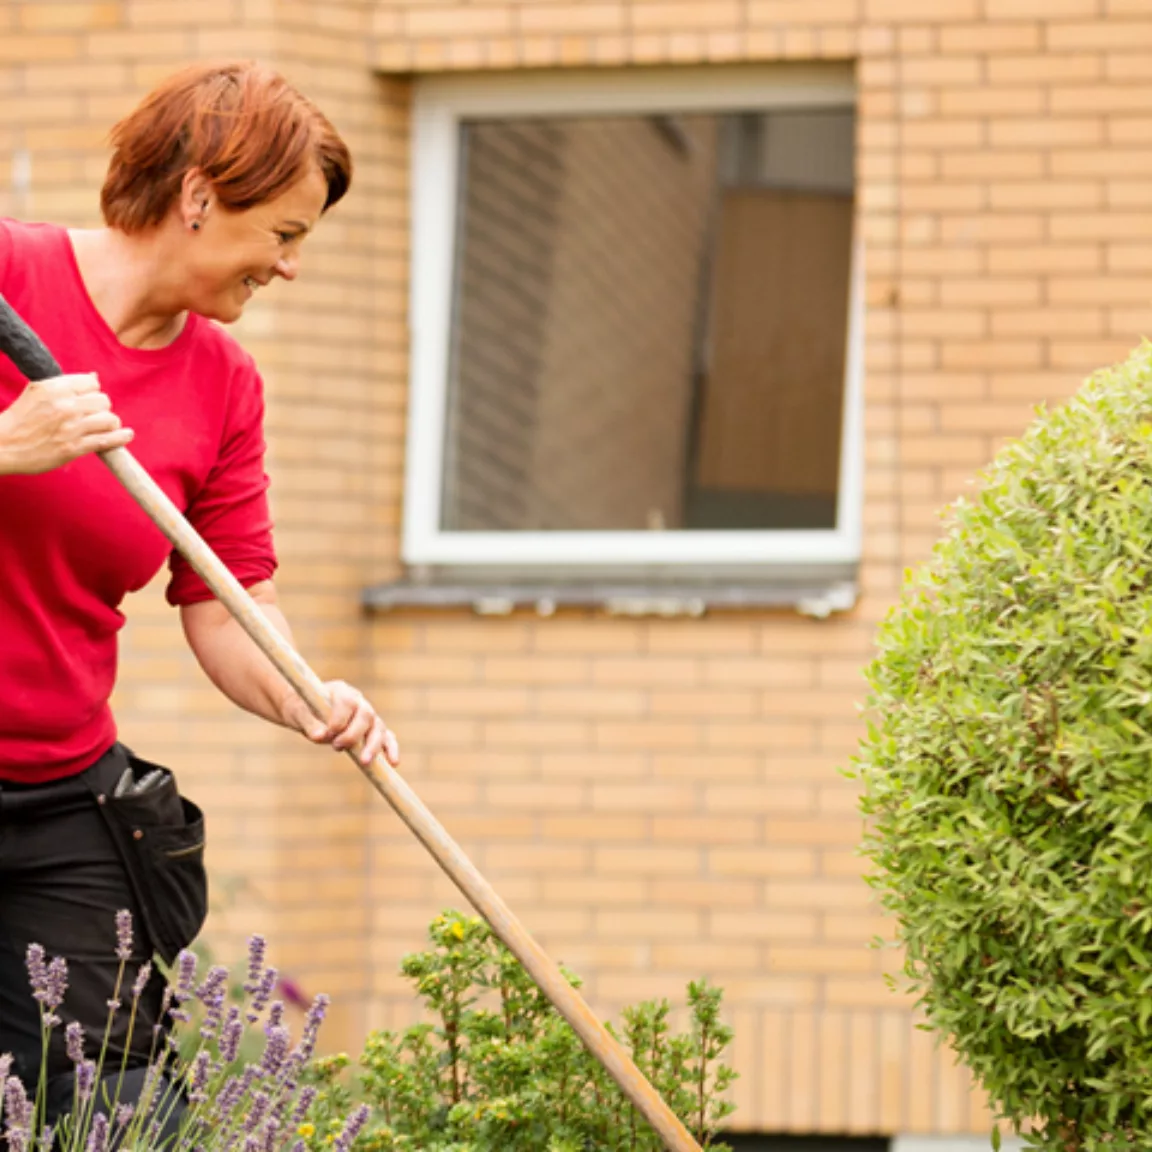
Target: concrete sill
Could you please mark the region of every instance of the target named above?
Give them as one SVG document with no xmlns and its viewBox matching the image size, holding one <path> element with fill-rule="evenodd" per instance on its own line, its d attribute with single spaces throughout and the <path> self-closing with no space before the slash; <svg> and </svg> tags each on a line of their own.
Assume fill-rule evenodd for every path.
<svg viewBox="0 0 1152 1152">
<path fill-rule="evenodd" d="M 619 617 L 699 617 L 718 611 L 794 610 L 801 615 L 821 619 L 853 609 L 859 592 L 853 581 L 789 583 L 597 582 L 422 582 L 403 580 L 371 587 L 363 593 L 363 604 L 369 611 L 389 611 L 408 608 L 467 608 L 479 615 L 504 616 L 525 608 L 547 618 L 563 608 L 595 608 Z"/>
</svg>

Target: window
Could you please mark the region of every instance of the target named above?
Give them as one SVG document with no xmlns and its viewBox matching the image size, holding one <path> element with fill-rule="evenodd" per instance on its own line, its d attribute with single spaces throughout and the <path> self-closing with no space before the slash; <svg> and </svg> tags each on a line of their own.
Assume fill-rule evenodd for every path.
<svg viewBox="0 0 1152 1152">
<path fill-rule="evenodd" d="M 830 580 L 850 577 L 859 555 L 861 486 L 861 262 L 854 236 L 854 90 L 850 71 L 835 65 L 774 68 L 432 78 L 417 88 L 413 201 L 412 388 L 404 537 L 404 560 L 433 569 L 526 576 L 543 573 L 733 576 L 761 579 L 808 570 Z"/>
</svg>

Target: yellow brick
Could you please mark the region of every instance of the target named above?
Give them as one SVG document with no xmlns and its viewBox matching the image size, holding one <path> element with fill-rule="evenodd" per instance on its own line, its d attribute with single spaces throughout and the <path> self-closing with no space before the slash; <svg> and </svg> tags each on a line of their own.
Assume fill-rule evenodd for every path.
<svg viewBox="0 0 1152 1152">
<path fill-rule="evenodd" d="M 93 29 L 115 27 L 121 23 L 121 4 L 114 2 L 64 3 L 35 1 L 21 4 L 19 14 L 20 26 L 31 31 L 64 31 L 75 32 Z"/>
<path fill-rule="evenodd" d="M 741 23 L 741 4 L 736 0 L 710 0 L 706 5 L 693 0 L 635 0 L 630 9 L 630 25 L 633 30 L 640 33 L 674 29 L 679 32 L 707 28 L 736 27 Z"/>
<path fill-rule="evenodd" d="M 1067 86 L 1054 87 L 1049 95 L 1051 111 L 1055 115 L 1131 112 L 1148 107 L 1149 98 L 1152 94 L 1152 86 L 1134 84 L 1126 85 L 1104 82 L 1095 85 Z"/>
<path fill-rule="evenodd" d="M 708 974 L 712 979 L 719 980 L 725 972 L 752 972 L 760 969 L 759 949 L 750 945 L 733 942 L 723 944 L 695 943 L 672 943 L 655 945 L 652 950 L 652 962 L 657 969 L 683 972 L 688 978 L 695 978 L 700 974 Z"/>
<path fill-rule="evenodd" d="M 748 12 L 748 19 L 752 25 L 769 24 L 792 25 L 799 23 L 814 25 L 839 24 L 847 25 L 856 23 L 860 16 L 860 0 L 751 0 Z"/>
<path fill-rule="evenodd" d="M 992 116 L 1002 119 L 1039 115 L 1046 107 L 1045 92 L 1038 87 L 1027 87 L 1021 88 L 983 86 L 974 90 L 956 89 L 945 89 L 940 94 L 940 111 L 946 117 Z"/>
<path fill-rule="evenodd" d="M 988 65 L 991 70 L 995 56 L 1002 53 L 1015 53 L 1039 49 L 1041 41 L 1039 25 L 1030 22 L 1014 24 L 990 24 L 982 23 L 941 27 L 939 34 L 939 49 L 945 53 L 965 53 L 976 52 L 990 57 Z"/>
<path fill-rule="evenodd" d="M 701 918 L 699 913 L 693 910 L 653 910 L 635 909 L 629 910 L 607 909 L 594 913 L 594 921 L 597 933 L 608 939 L 625 939 L 678 940 L 697 937 Z"/>
<path fill-rule="evenodd" d="M 867 21 L 879 24 L 894 23 L 933 24 L 937 23 L 946 24 L 975 20 L 979 11 L 977 0 L 938 0 L 929 6 L 918 3 L 914 0 L 864 0 L 864 16 Z"/>
<path fill-rule="evenodd" d="M 605 878 L 591 877 L 568 878 L 557 876 L 545 876 L 542 883 L 542 897 L 546 903 L 562 905 L 574 904 L 584 906 L 627 905 L 642 906 L 647 886 L 643 880 L 618 877 Z"/>
<path fill-rule="evenodd" d="M 672 816 L 664 815 L 654 815 L 651 825 L 651 838 L 654 843 L 738 844 L 752 844 L 760 839 L 760 831 L 756 821 L 749 817 L 709 817 L 693 813 L 689 815 Z"/>
<path fill-rule="evenodd" d="M 604 841 L 619 843 L 633 841 L 643 841 L 648 838 L 649 822 L 644 816 L 612 813 L 582 814 L 563 814 L 554 811 L 544 813 L 540 819 L 540 833 L 546 839 Z"/>
<path fill-rule="evenodd" d="M 575 716 L 588 718 L 601 717 L 642 716 L 647 710 L 645 697 L 642 692 L 613 689 L 543 689 L 534 693 L 535 711 L 542 716 Z"/>
<path fill-rule="evenodd" d="M 537 5 L 529 5 L 522 10 L 519 16 L 519 29 L 525 33 L 551 32 L 570 33 L 606 33 L 623 32 L 628 24 L 625 4 L 618 2 L 592 2 Z"/>
<path fill-rule="evenodd" d="M 712 848 L 707 852 L 708 871 L 715 876 L 738 876 L 772 878 L 793 877 L 807 877 L 816 875 L 816 853 L 808 848 L 787 849 L 758 847 L 750 848 Z"/>
<path fill-rule="evenodd" d="M 184 0 L 124 0 L 129 25 L 145 27 L 162 26 L 182 26 L 190 28 L 202 28 L 209 25 L 231 23 L 235 16 L 235 5 L 233 0 L 198 0 L 193 11 Z"/>
<path fill-rule="evenodd" d="M 988 61 L 988 78 L 991 83 L 1000 86 L 1022 85 L 1039 83 L 1062 84 L 1067 81 L 1081 81 L 1094 79 L 1103 75 L 1102 59 L 1098 54 L 1086 53 L 1071 53 L 1059 55 L 1026 55 L 997 57 Z"/>
<path fill-rule="evenodd" d="M 958 56 L 942 59 L 938 56 L 921 58 L 911 58 L 902 60 L 899 67 L 899 80 L 902 86 L 918 85 L 929 88 L 954 87 L 968 87 L 982 82 L 984 75 L 983 61 L 975 56 L 962 57 Z"/>
<path fill-rule="evenodd" d="M 423 5 L 409 10 L 404 17 L 406 35 L 414 37 L 433 37 L 483 35 L 498 35 L 510 32 L 513 27 L 513 13 L 511 8 L 506 6 L 480 6 L 432 7 Z"/>
<path fill-rule="evenodd" d="M 694 905 L 709 910 L 724 908 L 754 909 L 759 904 L 759 885 L 753 880 L 742 880 L 729 877 L 713 880 L 690 880 L 679 876 L 672 879 L 654 878 L 647 882 L 651 900 L 658 904 L 669 904 L 677 906 Z M 711 926 L 708 934 L 716 934 Z M 619 881 L 614 880 L 607 882 L 613 884 Z"/>
<path fill-rule="evenodd" d="M 1081 51 L 1114 48 L 1128 50 L 1152 45 L 1152 22 L 1145 20 L 1116 20 L 1110 19 L 1061 22 L 1050 24 L 1046 31 L 1046 41 L 1049 49 L 1055 51 Z"/>
<path fill-rule="evenodd" d="M 39 66 L 46 62 L 54 62 L 76 60 L 81 56 L 82 44 L 80 37 L 72 35 L 38 35 L 17 33 L 0 38 L 0 63 L 11 64 L 37 64 L 36 68 L 31 69 L 30 74 L 37 91 L 44 88 L 39 79 Z"/>
<path fill-rule="evenodd" d="M 697 875 L 700 870 L 700 850 L 693 846 L 669 847 L 639 846 L 631 847 L 599 847 L 594 850 L 593 865 L 598 874 L 646 875 Z"/>
</svg>

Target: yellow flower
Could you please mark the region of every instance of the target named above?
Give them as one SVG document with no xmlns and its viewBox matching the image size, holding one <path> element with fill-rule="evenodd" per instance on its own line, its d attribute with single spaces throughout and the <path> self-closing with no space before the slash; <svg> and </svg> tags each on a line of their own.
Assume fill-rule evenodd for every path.
<svg viewBox="0 0 1152 1152">
<path fill-rule="evenodd" d="M 308 1139 L 315 1135 L 315 1128 L 313 1124 L 309 1123 L 303 1123 L 298 1127 L 297 1132 L 299 1136 Z"/>
<path fill-rule="evenodd" d="M 452 935 L 459 940 L 463 940 L 464 936 L 464 929 L 461 922 L 457 921 L 452 925 Z"/>
</svg>

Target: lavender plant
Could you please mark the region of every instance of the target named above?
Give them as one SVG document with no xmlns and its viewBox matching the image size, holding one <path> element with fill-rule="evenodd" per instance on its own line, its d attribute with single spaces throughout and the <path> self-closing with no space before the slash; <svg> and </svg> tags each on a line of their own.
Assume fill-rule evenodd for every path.
<svg viewBox="0 0 1152 1152">
<path fill-rule="evenodd" d="M 228 969 L 214 964 L 200 977 L 197 955 L 187 950 L 178 956 L 164 1000 L 162 1022 L 153 1028 L 150 1055 L 139 1097 L 131 1103 L 120 1100 L 140 1002 L 152 971 L 145 963 L 128 989 L 125 976 L 132 949 L 132 918 L 127 911 L 117 915 L 119 971 L 99 1052 L 87 1053 L 80 1022 L 63 1023 L 69 970 L 63 958 L 48 959 L 39 944 L 29 946 L 26 962 L 32 994 L 40 1008 L 44 1058 L 37 1087 L 31 1095 L 12 1071 L 12 1057 L 0 1053 L 0 1131 L 10 1152 L 106 1152 L 113 1148 L 142 1152 L 161 1148 L 180 1152 L 305 1152 L 304 1134 L 316 1128 L 308 1118 L 318 1094 L 308 1071 L 328 1004 L 327 996 L 315 997 L 296 1043 L 284 1021 L 285 1003 L 271 999 L 278 975 L 265 961 L 265 941 L 257 935 L 250 940 L 244 1002 L 231 1002 Z M 54 1031 L 62 1027 L 75 1075 L 72 1108 L 54 1128 L 45 1122 L 47 1051 Z M 368 1120 L 368 1108 L 348 1101 L 348 1113 L 340 1118 L 325 1151 L 348 1152 Z M 118 1068 L 109 1066 L 108 1038 L 121 1012 L 127 1013 L 127 1034 Z M 246 1036 L 263 1034 L 257 1057 L 246 1060 L 241 1051 Z"/>
</svg>

